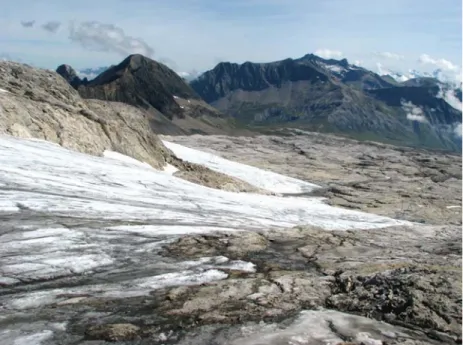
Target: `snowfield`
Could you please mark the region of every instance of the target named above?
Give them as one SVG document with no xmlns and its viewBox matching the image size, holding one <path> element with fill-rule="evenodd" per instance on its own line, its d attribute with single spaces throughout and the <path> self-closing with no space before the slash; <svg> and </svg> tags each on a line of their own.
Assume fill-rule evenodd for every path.
<svg viewBox="0 0 463 345">
<path fill-rule="evenodd" d="M 320 198 L 282 197 L 220 191 L 197 185 L 173 176 L 174 167 L 167 167 L 165 171 L 157 171 L 146 164 L 107 150 L 104 157 L 95 157 L 68 150 L 49 142 L 0 136 L 0 282 L 0 286 L 11 288 L 27 283 L 28 289 L 0 295 L 0 313 L 3 324 L 18 313 L 53 303 L 69 303 L 69 294 L 89 296 L 140 296 L 160 287 L 197 284 L 227 278 L 227 274 L 222 269 L 254 270 L 253 263 L 231 260 L 225 257 L 202 258 L 196 261 L 180 262 L 158 255 L 160 247 L 184 234 L 218 231 L 262 231 L 274 227 L 284 228 L 299 225 L 311 225 L 330 230 L 381 228 L 409 223 L 379 216 L 327 206 Z M 213 155 L 166 142 L 166 146 L 182 158 L 240 178 L 259 187 L 282 193 L 294 193 L 308 191 L 318 186 L 312 184 L 222 159 Z M 38 344 L 56 330 L 51 327 L 45 329 L 43 325 L 26 334 L 0 326 L 0 336 L 14 343 Z M 72 287 L 53 285 L 68 277 L 73 279 Z M 53 284 L 44 286 L 44 281 L 53 280 Z"/>
<path fill-rule="evenodd" d="M 246 165 L 241 163 L 233 162 L 210 153 L 204 152 L 167 141 L 163 141 L 164 145 L 172 151 L 178 157 L 186 161 L 206 166 L 212 170 L 219 172 L 238 178 L 255 186 L 272 192 L 284 194 L 297 194 L 309 192 L 321 187 L 320 186 L 265 170 Z"/>
</svg>

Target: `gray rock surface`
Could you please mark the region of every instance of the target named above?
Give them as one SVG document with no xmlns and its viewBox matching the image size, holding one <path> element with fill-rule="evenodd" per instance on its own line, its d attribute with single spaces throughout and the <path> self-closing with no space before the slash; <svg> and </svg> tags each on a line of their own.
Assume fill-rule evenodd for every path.
<svg viewBox="0 0 463 345">
<path fill-rule="evenodd" d="M 232 323 L 236 320 L 272 320 L 301 310 L 322 307 L 348 312 L 427 332 L 432 331 L 444 333 L 457 339 L 461 331 L 461 233 L 458 227 L 442 227 L 429 226 L 413 228 L 391 228 L 379 230 L 336 232 L 328 232 L 312 228 L 299 228 L 283 231 L 272 231 L 264 234 L 217 236 L 199 236 L 181 239 L 166 247 L 166 255 L 194 258 L 205 255 L 222 255 L 238 260 L 252 261 L 257 267 L 257 272 L 252 274 L 236 272 L 234 278 L 215 283 L 204 287 L 177 288 L 170 291 L 164 307 L 168 313 L 185 317 L 195 315 L 196 319 L 205 322 L 221 322 Z"/>
<path fill-rule="evenodd" d="M 119 344 L 275 344 L 375 344 L 461 344 L 461 236 L 459 226 L 416 226 L 360 231 L 334 232 L 304 227 L 255 233 L 241 232 L 183 236 L 176 241 L 165 245 L 156 260 L 193 260 L 207 256 L 220 258 L 223 254 L 232 259 L 252 261 L 256 266 L 255 271 L 217 267 L 228 275 L 227 279 L 198 285 L 160 288 L 145 296 L 116 296 L 64 295 L 59 297 L 60 301 L 42 306 L 37 317 L 50 320 L 46 326 L 31 323 L 30 327 L 53 329 L 61 322 L 68 321 L 57 343 L 56 336 L 48 341 L 52 344 L 83 344 L 102 345 L 109 341 Z M 17 328 L 19 319 L 27 320 L 27 316 L 15 315 Z"/>
</svg>

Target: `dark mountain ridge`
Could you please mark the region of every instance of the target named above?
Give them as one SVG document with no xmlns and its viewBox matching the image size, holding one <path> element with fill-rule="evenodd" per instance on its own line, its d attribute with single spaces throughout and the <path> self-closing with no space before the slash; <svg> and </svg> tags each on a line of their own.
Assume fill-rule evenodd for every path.
<svg viewBox="0 0 463 345">
<path fill-rule="evenodd" d="M 62 65 L 57 68 L 57 72 L 73 86 L 83 98 L 121 102 L 150 111 L 154 117 L 153 128 L 156 132 L 170 134 L 207 133 L 226 133 L 229 129 L 233 129 L 233 120 L 207 104 L 197 94 L 184 80 L 168 67 L 156 61 L 138 54 L 129 56 L 120 63 L 107 69 L 90 81 L 78 78 L 76 73 L 70 66 Z"/>
<path fill-rule="evenodd" d="M 137 54 L 138 55 L 131 55 L 125 59 L 119 64 L 108 69 L 86 84 L 78 88 L 80 94 L 86 98 L 97 98 L 97 99 L 118 101 L 137 106 L 147 107 L 153 107 L 170 118 L 177 116 L 182 116 L 183 111 L 174 99 L 175 96 L 187 99 L 200 99 L 196 92 L 173 71 L 166 66 L 153 60 Z"/>
<path fill-rule="evenodd" d="M 461 139 L 450 129 L 461 123 L 461 112 L 455 109 L 439 96 L 441 85 L 438 81 L 431 78 L 412 80 L 402 84 L 390 78 L 384 77 L 364 68 L 349 64 L 348 60 L 324 59 L 312 54 L 308 54 L 298 59 L 288 59 L 267 63 L 254 63 L 248 62 L 241 64 L 224 62 L 189 83 L 193 89 L 206 101 L 221 111 L 233 116 L 245 125 L 255 127 L 297 127 L 315 131 L 345 134 L 356 138 L 390 142 L 396 144 L 455 150 L 461 150 Z M 422 117 L 410 117 L 405 106 L 407 102 L 418 108 Z"/>
</svg>

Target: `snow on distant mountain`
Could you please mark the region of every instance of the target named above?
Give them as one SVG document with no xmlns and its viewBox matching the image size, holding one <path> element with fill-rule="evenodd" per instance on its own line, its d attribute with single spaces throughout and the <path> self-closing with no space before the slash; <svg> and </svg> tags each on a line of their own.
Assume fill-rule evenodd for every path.
<svg viewBox="0 0 463 345">
<path fill-rule="evenodd" d="M 377 65 L 377 71 L 379 75 L 384 76 L 389 76 L 399 82 L 403 82 L 407 81 L 411 79 L 422 78 L 432 78 L 436 79 L 442 83 L 453 85 L 456 87 L 461 87 L 461 83 L 456 79 L 454 75 L 449 75 L 445 73 L 442 69 L 437 69 L 431 72 L 419 71 L 415 69 L 409 69 L 407 72 L 403 73 L 396 71 L 390 70 L 386 68 L 379 62 Z"/>
<path fill-rule="evenodd" d="M 178 75 L 187 81 L 191 81 L 195 79 L 199 76 L 201 75 L 201 73 L 195 70 L 188 72 L 177 72 Z"/>
<path fill-rule="evenodd" d="M 396 72 L 383 67 L 379 62 L 377 65 L 378 73 L 382 76 L 389 76 L 396 80 L 397 82 L 404 83 L 416 78 L 419 85 L 419 79 L 430 78 L 437 80 L 436 86 L 438 86 L 440 90 L 437 96 L 445 100 L 449 105 L 462 112 L 462 104 L 461 97 L 458 96 L 459 91 L 461 95 L 461 81 L 453 75 L 451 76 L 447 74 L 441 69 L 437 69 L 431 72 L 423 72 L 415 69 L 411 69 L 406 73 Z M 424 79 L 423 82 L 427 82 Z"/>
<path fill-rule="evenodd" d="M 88 78 L 86 79 L 91 80 L 97 77 L 97 76 L 105 71 L 109 68 L 109 66 L 105 66 L 103 67 L 91 68 L 87 68 L 76 71 L 79 78 L 83 79 L 84 78 Z"/>
</svg>

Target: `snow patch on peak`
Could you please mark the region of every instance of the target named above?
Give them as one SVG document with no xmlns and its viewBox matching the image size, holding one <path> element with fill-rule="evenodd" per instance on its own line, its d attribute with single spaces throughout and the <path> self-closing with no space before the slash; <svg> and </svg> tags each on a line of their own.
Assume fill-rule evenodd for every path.
<svg viewBox="0 0 463 345">
<path fill-rule="evenodd" d="M 346 73 L 349 69 L 350 70 L 358 69 L 359 67 L 354 66 L 350 66 L 350 64 L 348 68 L 346 68 L 338 64 L 332 64 L 325 62 L 318 61 L 318 65 L 321 67 L 333 73 L 338 75 L 342 75 Z"/>
</svg>

